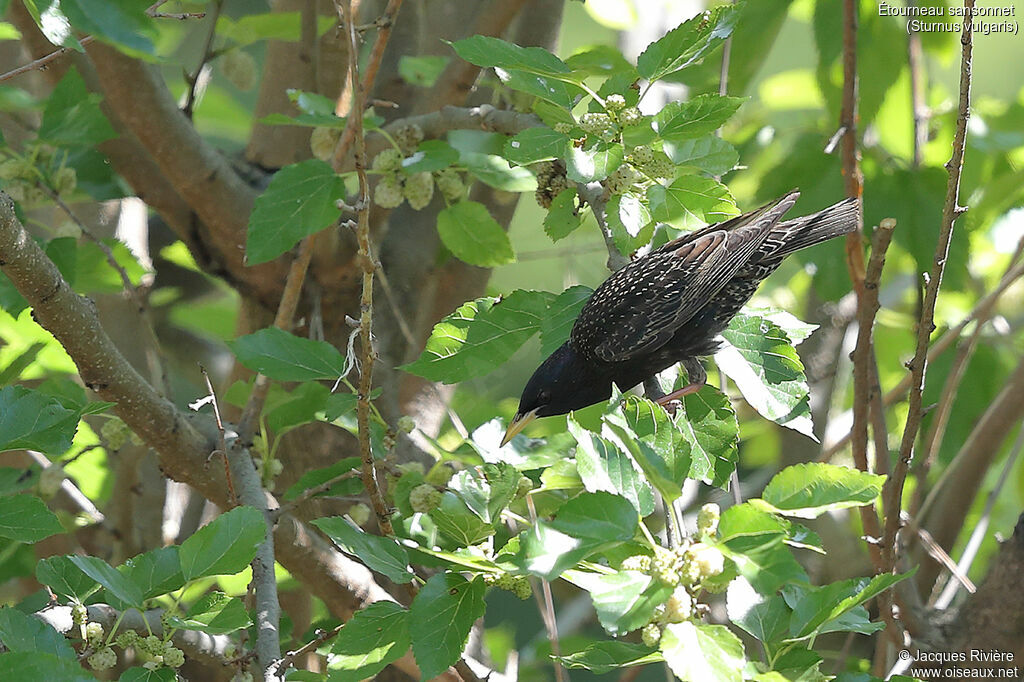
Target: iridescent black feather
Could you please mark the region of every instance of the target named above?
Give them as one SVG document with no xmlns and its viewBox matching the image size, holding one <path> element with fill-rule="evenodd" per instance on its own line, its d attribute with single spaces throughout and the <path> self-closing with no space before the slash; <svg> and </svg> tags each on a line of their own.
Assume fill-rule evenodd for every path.
<svg viewBox="0 0 1024 682">
<path fill-rule="evenodd" d="M 779 222 L 800 195 L 795 191 L 756 210 L 682 236 L 621 268 L 601 284 L 579 314 L 568 341 L 539 366 L 524 389 L 515 423 L 526 417 L 557 415 L 610 398 L 612 382 L 624 391 L 674 364 L 683 363 L 694 381 L 694 374 L 704 375 L 697 358 L 714 353 L 719 343 L 715 340 L 760 284 L 791 253 L 855 230 L 857 223 L 857 204 L 849 198 L 810 216 Z"/>
</svg>

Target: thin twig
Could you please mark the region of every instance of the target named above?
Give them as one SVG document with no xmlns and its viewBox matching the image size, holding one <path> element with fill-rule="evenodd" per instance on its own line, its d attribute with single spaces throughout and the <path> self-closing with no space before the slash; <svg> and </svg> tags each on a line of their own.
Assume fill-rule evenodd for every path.
<svg viewBox="0 0 1024 682">
<path fill-rule="evenodd" d="M 925 88 L 922 47 L 920 34 L 916 31 L 908 31 L 907 58 L 910 81 L 911 100 L 913 123 L 913 139 L 912 168 L 917 169 L 921 166 L 923 158 L 923 149 L 927 141 L 927 120 L 928 114 L 924 96 Z M 907 0 L 908 8 L 917 6 L 916 0 Z"/>
<path fill-rule="evenodd" d="M 556 682 L 568 682 L 568 676 L 561 664 L 557 659 L 560 655 L 560 645 L 552 594 L 549 582 L 545 579 L 540 579 L 542 589 L 538 601 L 542 618 L 552 650 L 552 655 L 557 658 L 553 662 Z M 535 526 L 538 519 L 534 502 L 532 496 L 527 495 L 526 499 L 531 521 Z"/>
<path fill-rule="evenodd" d="M 940 228 L 932 267 L 927 280 L 914 357 L 909 364 L 911 379 L 907 419 L 894 472 L 883 491 L 887 512 L 883 548 L 888 567 L 893 571 L 896 563 L 896 537 L 899 530 L 903 488 L 914 453 L 914 444 L 920 426 L 923 410 L 923 397 L 930 335 L 934 330 L 934 311 L 956 219 L 967 210 L 959 205 L 959 187 L 967 134 L 967 123 L 969 115 L 972 68 L 972 26 L 970 21 L 964 21 L 961 39 L 962 47 L 958 114 L 950 159 L 946 166 L 949 175 Z M 964 0 L 964 7 L 968 17 L 973 12 L 975 0 Z"/>
<path fill-rule="evenodd" d="M 66 47 L 62 47 L 29 63 L 6 72 L 0 75 L 0 82 L 6 81 L 28 72 L 46 69 L 50 63 L 62 57 L 70 51 L 75 51 L 71 48 Z M 94 40 L 94 36 L 88 35 L 79 40 L 79 44 L 83 46 L 88 44 Z"/>
<path fill-rule="evenodd" d="M 37 183 L 37 187 L 46 193 L 80 230 L 82 234 L 95 244 L 103 253 L 107 262 L 118 274 L 125 294 L 134 304 L 148 338 L 145 354 L 154 386 L 161 395 L 167 396 L 169 383 L 167 369 L 160 343 L 153 324 L 148 302 L 132 281 L 126 270 L 117 261 L 110 247 L 95 235 L 61 198 L 58 193 L 43 183 Z"/>
<path fill-rule="evenodd" d="M 351 98 L 351 104 L 348 108 L 346 124 L 335 150 L 333 160 L 335 169 L 339 170 L 345 160 L 357 134 L 362 135 L 362 117 L 364 112 L 365 98 L 372 92 L 375 81 L 394 22 L 404 0 L 390 0 L 379 20 L 380 26 L 364 72 L 364 81 L 350 80 L 345 93 Z M 348 28 L 351 39 L 350 49 L 358 50 L 358 44 L 351 5 L 349 5 L 347 14 L 342 12 L 343 25 Z M 350 57 L 350 62 L 359 56 L 358 51 Z M 350 68 L 350 79 L 357 78 Z M 334 0 L 337 7 L 340 3 Z"/>
<path fill-rule="evenodd" d="M 170 18 L 179 20 L 194 19 L 202 18 L 206 16 L 205 12 L 164 13 L 162 13 L 156 11 L 170 0 L 159 0 L 146 9 L 146 14 L 152 18 Z"/>
<path fill-rule="evenodd" d="M 283 676 L 294 660 L 303 656 L 317 649 L 323 644 L 337 635 L 345 624 L 344 622 L 328 630 L 317 629 L 315 637 L 301 647 L 297 649 L 287 652 L 275 665 L 275 671 L 277 675 Z"/>
<path fill-rule="evenodd" d="M 1011 261 L 998 285 L 977 303 L 971 311 L 956 325 L 948 330 L 931 345 L 927 357 L 929 363 L 933 362 L 954 344 L 958 340 L 965 329 L 973 322 L 980 324 L 989 318 L 996 304 L 1014 282 L 1024 276 L 1024 261 L 1018 263 Z M 882 404 L 887 407 L 893 405 L 902 400 L 911 384 L 912 376 L 906 373 L 899 383 L 888 391 L 882 399 Z M 822 462 L 828 461 L 850 442 L 852 432 L 848 432 L 835 441 L 819 455 L 817 461 Z M 1024 246 L 1024 240 L 1020 243 Z"/>
<path fill-rule="evenodd" d="M 271 516 L 275 518 L 293 509 L 308 500 L 328 490 L 335 485 L 340 482 L 354 477 L 360 475 L 360 470 L 356 469 L 352 469 L 343 473 L 330 478 L 319 484 L 306 489 L 301 494 L 281 505 L 275 510 L 271 510 Z"/>
<path fill-rule="evenodd" d="M 389 511 L 377 480 L 377 472 L 370 443 L 370 394 L 372 390 L 372 373 L 375 356 L 372 333 L 373 287 L 375 268 L 371 247 L 369 221 L 371 206 L 369 184 L 366 172 L 367 161 L 365 139 L 362 124 L 362 114 L 365 91 L 359 76 L 359 47 L 350 0 L 341 4 L 349 36 L 349 81 L 352 85 L 352 106 L 346 129 L 352 127 L 355 147 L 355 163 L 359 184 L 359 198 L 356 204 L 358 221 L 356 231 L 358 246 L 358 256 L 363 273 L 362 282 L 359 329 L 361 349 L 359 387 L 357 403 L 357 419 L 363 482 L 368 493 L 382 534 L 393 535 Z M 389 4 L 389 10 L 394 3 L 396 12 L 402 2 L 393 0 Z"/>
<path fill-rule="evenodd" d="M 227 483 L 229 496 L 229 503 L 231 507 L 237 506 L 238 500 L 234 487 L 229 464 L 225 429 L 215 391 L 207 371 L 204 366 L 200 365 L 200 369 L 204 379 L 208 392 L 206 397 L 190 404 L 190 408 L 197 411 L 203 404 L 210 403 L 212 407 L 218 432 L 218 449 L 210 454 L 209 458 L 219 453 L 222 456 L 225 470 L 225 478 Z"/>
</svg>

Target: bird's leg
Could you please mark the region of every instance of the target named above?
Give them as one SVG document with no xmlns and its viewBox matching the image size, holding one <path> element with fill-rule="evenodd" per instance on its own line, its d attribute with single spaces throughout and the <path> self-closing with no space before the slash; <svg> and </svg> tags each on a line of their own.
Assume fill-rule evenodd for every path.
<svg viewBox="0 0 1024 682">
<path fill-rule="evenodd" d="M 672 401 L 677 400 L 685 396 L 696 392 L 705 384 L 707 376 L 706 372 L 700 362 L 694 356 L 683 359 L 682 363 L 687 372 L 689 384 L 654 401 L 661 405 L 665 406 Z"/>
</svg>

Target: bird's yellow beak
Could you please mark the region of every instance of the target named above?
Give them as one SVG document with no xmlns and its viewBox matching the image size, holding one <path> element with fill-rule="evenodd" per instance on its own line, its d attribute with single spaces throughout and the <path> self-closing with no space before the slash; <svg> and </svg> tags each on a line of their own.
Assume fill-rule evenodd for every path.
<svg viewBox="0 0 1024 682">
<path fill-rule="evenodd" d="M 537 408 L 525 414 L 517 413 L 513 419 L 509 424 L 501 443 L 501 447 L 507 444 L 513 437 L 519 433 L 531 422 L 537 418 Z"/>
</svg>

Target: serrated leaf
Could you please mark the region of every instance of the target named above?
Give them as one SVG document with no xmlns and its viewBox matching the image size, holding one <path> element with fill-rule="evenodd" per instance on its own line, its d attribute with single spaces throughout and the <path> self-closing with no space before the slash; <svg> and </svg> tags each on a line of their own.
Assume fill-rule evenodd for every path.
<svg viewBox="0 0 1024 682">
<path fill-rule="evenodd" d="M 49 654 L 62 659 L 74 661 L 77 656 L 65 637 L 48 624 L 39 619 L 23 613 L 14 608 L 6 606 L 0 609 L 0 640 L 8 651 L 22 651 Z"/>
<path fill-rule="evenodd" d="M 70 22 L 61 9 L 59 0 L 27 0 L 23 4 L 45 37 L 54 45 L 71 48 L 81 53 L 85 50 L 75 36 Z"/>
<path fill-rule="evenodd" d="M 739 313 L 721 335 L 727 342 L 715 355 L 715 362 L 728 377 L 734 381 L 748 403 L 764 417 L 814 438 L 808 400 L 809 390 L 802 363 L 786 335 L 777 325 L 758 315 Z"/>
<path fill-rule="evenodd" d="M 52 455 L 61 455 L 70 448 L 79 422 L 79 413 L 65 408 L 60 401 L 51 396 L 19 386 L 7 386 L 0 389 L 0 451 L 19 449 L 33 449 Z"/>
<path fill-rule="evenodd" d="M 776 594 L 764 595 L 758 593 L 748 581 L 742 578 L 737 578 L 729 584 L 726 599 L 727 610 L 730 621 L 764 643 L 772 643 L 784 638 L 788 632 L 788 627 L 791 611 L 781 596 Z"/>
<path fill-rule="evenodd" d="M 462 59 L 479 66 L 486 67 L 498 67 L 508 70 L 514 69 L 539 75 L 562 79 L 572 82 L 571 70 L 562 60 L 547 50 L 537 47 L 522 47 L 498 38 L 476 35 L 450 44 Z"/>
<path fill-rule="evenodd" d="M 478 544 L 495 533 L 495 529 L 492 524 L 484 521 L 476 514 L 472 512 L 463 500 L 450 491 L 446 491 L 442 496 L 439 506 L 428 514 L 440 533 L 457 546 L 466 547 Z"/>
<path fill-rule="evenodd" d="M 830 511 L 870 504 L 876 500 L 881 491 L 886 476 L 872 474 L 851 468 L 824 463 L 803 463 L 785 468 L 773 477 L 762 493 L 762 502 L 770 506 L 771 510 L 783 515 L 801 518 L 815 518 Z"/>
<path fill-rule="evenodd" d="M 632 192 L 628 192 L 620 195 L 613 195 L 606 204 L 606 219 L 617 248 L 623 255 L 628 255 L 648 243 L 653 235 L 653 225 L 651 213 L 645 199 Z"/>
<path fill-rule="evenodd" d="M 70 561 L 81 571 L 104 587 L 109 595 L 115 597 L 126 605 L 141 609 L 142 607 L 143 597 L 141 588 L 124 575 L 98 557 L 86 556 L 71 556 Z"/>
<path fill-rule="evenodd" d="M 576 182 L 587 183 L 605 179 L 621 165 L 625 156 L 625 151 L 623 145 L 618 143 L 610 143 L 601 141 L 586 149 L 570 146 L 565 161 L 567 178 Z"/>
<path fill-rule="evenodd" d="M 339 547 L 348 554 L 358 559 L 371 569 L 380 572 L 396 583 L 406 583 L 411 581 L 413 576 L 409 568 L 408 556 L 404 548 L 393 539 L 365 533 L 343 517 L 336 516 L 317 519 L 311 523 L 321 530 Z"/>
<path fill-rule="evenodd" d="M 735 167 L 738 161 L 738 154 L 734 147 L 717 135 L 709 134 L 695 139 L 681 139 L 663 142 L 663 150 L 673 163 L 679 166 L 696 168 L 706 173 L 718 176 L 723 175 Z"/>
<path fill-rule="evenodd" d="M 49 587 L 58 595 L 83 601 L 100 587 L 98 583 L 80 570 L 71 561 L 71 556 L 56 556 L 42 559 L 36 565 L 36 578 L 40 583 Z"/>
<path fill-rule="evenodd" d="M 732 5 L 721 5 L 713 9 L 706 11 L 684 22 L 655 42 L 650 44 L 637 58 L 637 70 L 642 76 L 651 81 L 655 81 L 695 63 L 707 54 L 731 34 L 739 15 L 738 8 Z"/>
<path fill-rule="evenodd" d="M 685 175 L 676 179 L 669 185 L 654 184 L 648 188 L 647 197 L 653 217 L 657 220 L 669 223 L 682 229 L 695 229 L 711 223 L 719 222 L 739 214 L 739 210 L 726 187 L 713 179 L 695 175 Z"/>
<path fill-rule="evenodd" d="M 645 573 L 634 571 L 621 571 L 610 574 L 587 573 L 582 571 L 572 571 L 565 574 L 566 579 L 590 593 L 600 623 L 610 635 L 620 635 L 639 628 L 651 621 L 656 608 L 664 603 L 671 594 L 673 588 Z"/>
<path fill-rule="evenodd" d="M 569 430 L 577 441 L 576 462 L 580 478 L 587 492 L 605 491 L 620 495 L 632 504 L 642 518 L 654 512 L 654 500 L 651 487 L 642 477 L 630 457 L 609 440 L 586 430 L 570 415 L 568 422 Z"/>
<path fill-rule="evenodd" d="M 118 679 L 118 682 L 175 682 L 177 678 L 174 668 L 163 668 L 151 669 L 139 666 L 135 666 L 124 671 Z"/>
<path fill-rule="evenodd" d="M 332 647 L 332 654 L 328 664 L 330 682 L 356 682 L 373 677 L 391 663 L 403 656 L 410 648 L 409 613 L 397 603 L 382 601 L 376 602 L 357 612 L 341 629 Z"/>
<path fill-rule="evenodd" d="M 551 301 L 540 324 L 541 355 L 547 356 L 568 340 L 573 325 L 580 311 L 592 294 L 593 290 L 583 285 L 575 285 L 565 290 Z"/>
<path fill-rule="evenodd" d="M 675 500 L 680 496 L 683 484 L 688 477 L 692 463 L 691 456 L 692 444 L 684 438 L 679 428 L 669 417 L 663 408 L 645 399 L 630 395 L 621 400 L 621 411 L 614 411 L 605 415 L 602 435 L 612 440 L 628 452 L 644 473 L 648 481 L 668 500 Z"/>
<path fill-rule="evenodd" d="M 537 189 L 536 177 L 527 169 L 518 166 L 512 167 L 504 157 L 497 155 L 468 152 L 462 152 L 459 157 L 462 164 L 471 175 L 486 184 L 496 189 L 509 192 L 531 192 Z M 460 202 L 457 206 L 472 202 Z"/>
<path fill-rule="evenodd" d="M 789 585 L 784 592 L 787 601 L 793 610 L 793 614 L 790 624 L 790 633 L 793 638 L 801 639 L 814 636 L 823 625 L 840 617 L 916 572 L 916 568 L 904 574 L 881 574 L 871 578 L 865 577 L 854 578 L 819 587 Z"/>
<path fill-rule="evenodd" d="M 665 626 L 660 643 L 660 649 L 672 672 L 681 680 L 688 682 L 742 682 L 744 666 L 746 662 L 742 643 L 726 626 L 717 625 L 697 624 L 687 621 Z"/>
<path fill-rule="evenodd" d="M 182 573 L 186 580 L 207 576 L 233 574 L 242 570 L 254 559 L 258 546 L 266 539 L 267 527 L 263 514 L 253 507 L 240 506 L 221 515 L 197 531 L 181 544 L 179 552 Z"/>
<path fill-rule="evenodd" d="M 172 546 L 157 548 L 128 559 L 119 569 L 130 581 L 141 589 L 144 599 L 148 599 L 168 593 L 178 589 L 184 585 L 185 581 L 181 571 L 179 552 L 179 546 Z"/>
<path fill-rule="evenodd" d="M 417 360 L 399 368 L 432 381 L 455 383 L 488 373 L 509 359 L 518 348 L 537 332 L 549 303 L 554 297 L 548 292 L 516 290 L 505 299 L 483 298 L 465 303 L 435 326 L 423 352 Z"/>
<path fill-rule="evenodd" d="M 467 200 L 456 203 L 442 210 L 438 215 L 437 226 L 441 240 L 451 253 L 464 262 L 482 267 L 492 267 L 515 261 L 515 255 L 507 234 L 481 203 Z"/>
<path fill-rule="evenodd" d="M 95 682 L 96 678 L 81 667 L 75 659 L 62 658 L 52 654 L 35 651 L 10 651 L 0 654 L 0 679 L 9 680 L 49 680 L 55 682 Z"/>
<path fill-rule="evenodd" d="M 327 342 L 300 338 L 274 326 L 238 338 L 227 343 L 241 364 L 270 378 L 280 381 L 310 381 L 323 379 L 336 380 L 347 372 L 347 359 L 336 348 Z"/>
<path fill-rule="evenodd" d="M 32 495 L 24 494 L 0 497 L 0 536 L 19 542 L 33 543 L 55 534 L 65 532 L 57 518 L 41 499 Z"/>
<path fill-rule="evenodd" d="M 797 317 L 786 311 L 774 309 L 758 309 L 749 311 L 758 315 L 780 327 L 794 346 L 798 345 L 809 337 L 814 331 L 818 329 L 819 325 L 801 321 Z"/>
<path fill-rule="evenodd" d="M 245 607 L 240 600 L 229 596 L 221 592 L 213 591 L 204 595 L 190 607 L 184 617 L 169 616 L 170 623 L 176 628 L 201 632 L 212 635 L 228 634 L 250 626 L 251 620 Z"/>
<path fill-rule="evenodd" d="M 582 216 L 577 205 L 577 190 L 573 187 L 560 192 L 553 200 L 543 221 L 544 231 L 553 241 L 558 241 L 566 237 L 582 225 Z"/>
<path fill-rule="evenodd" d="M 454 475 L 448 484 L 448 488 L 459 496 L 471 511 L 487 524 L 496 522 L 501 512 L 517 495 L 520 475 L 512 465 L 505 462 L 485 463 L 479 467 L 468 468 Z"/>
<path fill-rule="evenodd" d="M 663 139 L 671 141 L 680 141 L 692 138 L 697 138 L 714 132 L 733 116 L 746 98 L 724 96 L 713 94 L 702 94 L 684 102 L 669 102 L 654 118 L 654 127 Z"/>
<path fill-rule="evenodd" d="M 148 5 L 137 0 L 61 0 L 61 8 L 74 27 L 84 33 L 93 35 L 100 40 L 117 47 L 122 51 L 136 57 L 151 57 L 155 52 L 154 40 L 157 34 L 153 20 L 146 12 Z"/>
<path fill-rule="evenodd" d="M 530 127 L 520 132 L 505 142 L 505 156 L 509 162 L 522 166 L 542 161 L 560 158 L 565 154 L 569 140 L 568 136 L 545 126 Z"/>
<path fill-rule="evenodd" d="M 622 641 L 601 641 L 589 645 L 584 649 L 575 653 L 554 658 L 569 668 L 579 668 L 589 670 L 599 675 L 621 668 L 656 663 L 664 660 L 659 652 L 644 645 Z"/>
<path fill-rule="evenodd" d="M 275 174 L 264 192 L 256 199 L 249 219 L 246 248 L 246 261 L 250 266 L 270 261 L 289 250 L 304 238 L 327 227 L 338 219 L 339 214 L 335 201 L 344 197 L 344 182 L 327 163 L 318 159 L 311 159 L 284 167 Z"/>
<path fill-rule="evenodd" d="M 522 92 L 548 102 L 564 111 L 571 110 L 576 97 L 582 92 L 578 87 L 563 80 L 548 76 L 537 75 L 528 71 L 495 67 L 495 73 L 506 87 Z"/>
<path fill-rule="evenodd" d="M 738 461 L 739 428 L 735 413 L 727 396 L 713 386 L 705 385 L 698 391 L 683 397 L 680 413 L 674 417 L 674 422 L 690 446 L 690 466 L 689 477 L 700 480 L 710 485 L 725 486 Z"/>
<path fill-rule="evenodd" d="M 442 673 L 461 656 L 474 622 L 483 615 L 485 587 L 482 576 L 477 576 L 471 583 L 460 575 L 446 572 L 434 576 L 423 586 L 410 607 L 409 628 L 413 651 L 423 679 L 431 679 Z"/>
<path fill-rule="evenodd" d="M 526 570 L 548 580 L 553 580 L 563 572 L 591 554 L 633 538 L 639 518 L 636 509 L 623 497 L 605 492 L 581 494 L 565 503 L 552 521 L 539 521 L 529 530 L 520 536 L 521 548 L 516 562 Z"/>
<path fill-rule="evenodd" d="M 430 172 L 446 168 L 456 163 L 459 159 L 459 153 L 445 141 L 439 140 L 425 140 L 419 144 L 416 152 L 402 160 L 401 167 L 406 174 L 413 174 L 423 172 Z"/>
<path fill-rule="evenodd" d="M 76 68 L 72 66 L 55 87 L 47 99 L 39 129 L 39 137 L 57 146 L 91 146 L 116 137 L 116 132 L 101 110 L 99 104 L 101 96 L 90 92 Z"/>
</svg>

